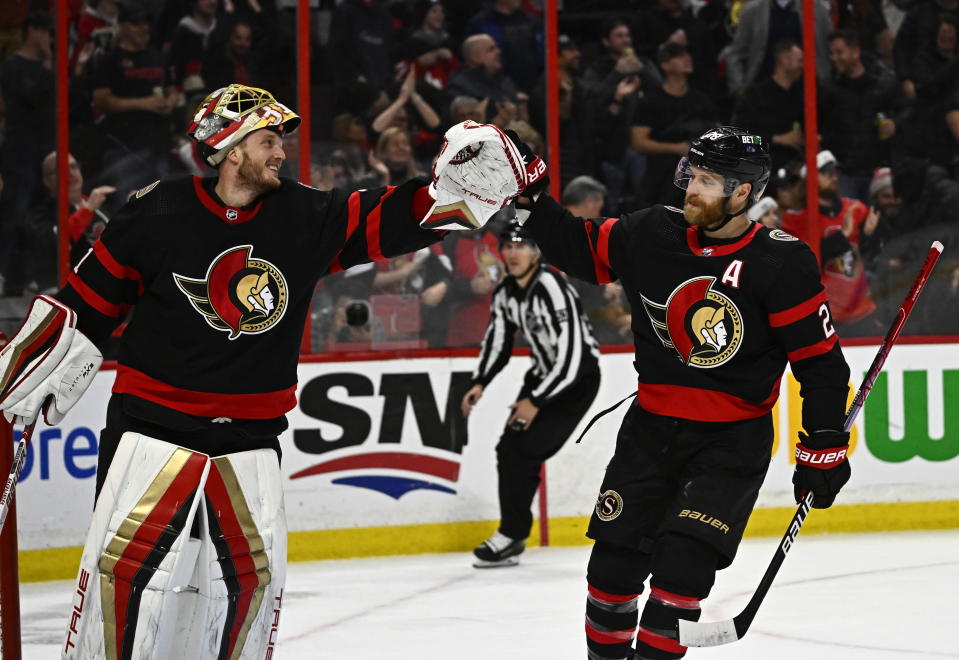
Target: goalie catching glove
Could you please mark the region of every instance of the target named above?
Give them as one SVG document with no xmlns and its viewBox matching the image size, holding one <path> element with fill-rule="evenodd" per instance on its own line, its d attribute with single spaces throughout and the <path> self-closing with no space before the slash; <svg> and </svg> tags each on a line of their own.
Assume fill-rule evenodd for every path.
<svg viewBox="0 0 959 660">
<path fill-rule="evenodd" d="M 850 478 L 851 470 L 847 456 L 849 448 L 849 433 L 831 430 L 820 430 L 808 435 L 802 432 L 798 433 L 800 441 L 796 446 L 796 465 L 792 480 L 794 487 L 794 495 L 798 504 L 809 490 L 814 497 L 812 507 L 823 509 L 831 506 L 840 490 Z"/>
<path fill-rule="evenodd" d="M 42 410 L 47 425 L 57 425 L 90 385 L 102 362 L 102 354 L 76 327 L 76 313 L 52 297 L 39 296 L 33 300 L 26 319 L 18 332 L 0 353 L 0 408 L 9 422 L 26 425 L 33 424 Z"/>
<path fill-rule="evenodd" d="M 531 152 L 527 155 L 520 150 L 521 142 L 513 135 L 513 140 L 497 126 L 466 121 L 449 129 L 444 138 L 443 146 L 433 166 L 430 193 L 436 200 L 425 219 L 419 224 L 426 229 L 471 230 L 484 226 L 490 218 L 531 185 L 546 176 L 546 164 Z"/>
</svg>

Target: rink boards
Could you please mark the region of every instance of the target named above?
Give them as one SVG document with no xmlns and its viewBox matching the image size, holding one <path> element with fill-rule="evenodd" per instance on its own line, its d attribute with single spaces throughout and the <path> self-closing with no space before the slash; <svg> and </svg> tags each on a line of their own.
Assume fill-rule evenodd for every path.
<svg viewBox="0 0 959 660">
<path fill-rule="evenodd" d="M 491 385 L 465 425 L 452 413 L 466 390 L 475 357 L 432 357 L 301 363 L 297 408 L 289 414 L 290 429 L 281 437 L 291 560 L 468 549 L 491 532 L 498 517 L 494 447 L 530 360 L 517 355 Z M 959 528 L 959 344 L 897 345 L 852 434 L 853 478 L 833 509 L 811 515 L 804 532 Z M 91 514 L 97 446 L 114 372 L 106 369 L 97 376 L 90 391 L 59 427 L 38 429 L 26 462 L 17 497 L 22 580 L 72 577 Z M 547 506 L 551 544 L 586 543 L 583 533 L 626 405 L 596 423 L 581 444 L 569 443 L 547 466 Z M 774 414 L 777 431 L 769 473 L 747 534 L 780 535 L 790 515 L 792 452 L 801 412 L 798 383 L 787 373 Z M 602 356 L 603 385 L 588 417 L 636 389 L 631 353 L 607 353 Z M 856 386 L 875 355 L 875 346 L 845 348 Z M 534 524 L 532 543 L 539 541 L 539 524 Z"/>
</svg>

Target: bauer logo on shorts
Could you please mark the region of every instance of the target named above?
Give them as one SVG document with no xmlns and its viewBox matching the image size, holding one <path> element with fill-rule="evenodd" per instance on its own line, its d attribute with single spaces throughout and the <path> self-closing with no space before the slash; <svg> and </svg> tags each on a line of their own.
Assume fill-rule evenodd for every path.
<svg viewBox="0 0 959 660">
<path fill-rule="evenodd" d="M 195 279 L 174 273 L 174 279 L 177 286 L 187 297 L 192 305 L 205 319 L 211 327 L 229 333 L 229 339 L 234 340 L 242 334 L 257 334 L 267 331 L 282 318 L 287 306 L 288 288 L 284 275 L 272 264 L 264 260 L 252 258 L 252 245 L 244 245 L 228 249 L 215 258 L 207 270 L 205 279 Z"/>
<path fill-rule="evenodd" d="M 610 521 L 618 517 L 622 511 L 624 503 L 620 494 L 613 490 L 607 490 L 599 495 L 596 506 L 596 515 L 603 521 Z"/>
<path fill-rule="evenodd" d="M 708 276 L 690 279 L 678 286 L 670 295 L 665 304 L 656 303 L 643 296 L 644 308 L 655 332 L 665 347 L 675 351 L 685 365 L 702 368 L 713 368 L 726 362 L 734 356 L 741 344 L 744 332 L 741 313 L 730 298 L 712 289 L 717 278 Z"/>
</svg>

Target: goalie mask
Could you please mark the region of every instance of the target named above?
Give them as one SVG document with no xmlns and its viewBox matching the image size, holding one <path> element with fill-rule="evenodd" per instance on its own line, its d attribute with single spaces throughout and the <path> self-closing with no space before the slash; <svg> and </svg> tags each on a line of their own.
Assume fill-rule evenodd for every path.
<svg viewBox="0 0 959 660">
<path fill-rule="evenodd" d="M 233 83 L 210 94 L 200 105 L 187 130 L 188 135 L 198 142 L 198 152 L 210 166 L 215 168 L 223 161 L 230 150 L 237 145 L 249 134 L 259 129 L 270 128 L 281 133 L 291 133 L 299 126 L 300 118 L 292 110 L 280 103 L 266 90 Z"/>
<path fill-rule="evenodd" d="M 430 193 L 436 201 L 420 226 L 431 229 L 471 230 L 483 227 L 495 213 L 504 207 L 530 184 L 546 173 L 545 164 L 537 157 L 529 163 L 525 163 L 516 145 L 497 126 L 466 121 L 451 128 L 445 135 L 443 146 L 433 166 Z"/>
</svg>

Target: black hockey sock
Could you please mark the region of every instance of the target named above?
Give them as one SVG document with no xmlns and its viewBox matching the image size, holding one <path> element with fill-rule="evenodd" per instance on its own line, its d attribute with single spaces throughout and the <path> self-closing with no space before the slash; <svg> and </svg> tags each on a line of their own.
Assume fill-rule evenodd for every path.
<svg viewBox="0 0 959 660">
<path fill-rule="evenodd" d="M 638 633 L 635 660 L 663 660 L 681 658 L 685 655 L 687 647 L 678 644 L 678 619 L 697 621 L 701 614 L 699 598 L 684 596 L 652 587 L 643 611 Z"/>
<path fill-rule="evenodd" d="M 638 614 L 638 601 L 639 593 L 625 594 L 611 594 L 589 584 L 586 611 L 586 632 L 588 656 L 589 660 L 625 660 L 630 658 L 633 639 L 636 633 Z"/>
</svg>

